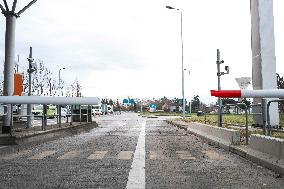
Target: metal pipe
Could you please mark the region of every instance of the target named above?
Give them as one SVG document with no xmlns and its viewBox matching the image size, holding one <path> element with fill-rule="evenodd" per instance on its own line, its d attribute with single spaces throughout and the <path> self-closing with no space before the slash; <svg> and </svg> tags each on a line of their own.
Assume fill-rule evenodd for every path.
<svg viewBox="0 0 284 189">
<path fill-rule="evenodd" d="M 267 100 L 263 98 L 262 101 L 261 105 L 262 109 L 262 113 L 263 123 L 263 131 L 265 135 L 269 134 L 267 132 L 266 126 L 267 118 Z"/>
<path fill-rule="evenodd" d="M 246 104 L 245 107 L 245 112 L 246 120 L 245 124 L 246 128 L 246 145 L 248 145 L 249 129 L 248 131 L 248 112 Z"/>
<path fill-rule="evenodd" d="M 5 53 L 4 74 L 4 96 L 13 96 L 14 90 L 14 80 L 13 78 L 14 70 L 15 48 L 15 33 L 16 19 L 15 15 L 7 13 L 8 14 L 5 14 L 6 20 L 6 24 L 5 45 Z M 4 116 L 4 120 L 2 129 L 2 133 L 10 133 L 11 127 L 11 116 L 12 106 L 9 104 L 7 104 L 7 115 Z"/>
<path fill-rule="evenodd" d="M 272 132 L 272 128 L 270 122 L 270 111 L 269 113 L 270 104 L 273 102 L 283 102 L 284 100 L 284 99 L 279 99 L 277 100 L 270 100 L 267 104 L 267 117 L 268 131 L 268 135 L 271 136 Z"/>
<path fill-rule="evenodd" d="M 0 4 L 0 8 L 3 14 L 5 14 L 6 11 L 4 7 Z"/>
<path fill-rule="evenodd" d="M 60 128 L 61 126 L 61 105 L 58 105 L 58 122 Z"/>
<path fill-rule="evenodd" d="M 220 79 L 220 63 L 221 65 L 220 60 L 220 51 L 221 50 L 217 49 L 217 62 L 216 60 L 217 66 L 217 70 L 218 84 L 218 88 L 219 92 L 221 90 Z M 222 102 L 221 98 L 218 98 L 218 127 L 222 127 L 222 111 L 221 113 Z"/>
<path fill-rule="evenodd" d="M 13 1 L 12 12 L 15 12 L 17 1 L 18 0 L 15 0 Z"/>
<path fill-rule="evenodd" d="M 180 9 L 181 21 L 181 39 L 182 55 L 182 90 L 183 106 L 183 119 L 185 116 L 185 104 L 184 89 L 184 60 L 183 56 L 184 58 L 183 43 L 183 17 L 182 12 Z"/>
<path fill-rule="evenodd" d="M 3 0 L 5 7 L 7 12 L 9 12 L 9 8 L 6 0 Z"/>
<path fill-rule="evenodd" d="M 98 105 L 99 101 L 99 98 L 97 97 L 56 97 L 38 96 L 0 96 L 0 103 L 9 104 L 11 103 L 16 104 L 51 104 L 58 105 L 56 104 L 65 105 Z"/>
<path fill-rule="evenodd" d="M 34 0 L 32 1 L 22 9 L 16 14 L 19 16 L 32 5 L 38 0 Z"/>
<path fill-rule="evenodd" d="M 29 75 L 28 86 L 28 96 L 32 96 L 31 92 L 32 90 L 32 75 L 33 71 L 32 66 L 33 59 L 32 56 L 32 47 L 30 47 L 30 51 L 28 60 L 29 64 L 29 68 L 28 71 Z M 32 104 L 27 104 L 27 115 L 32 115 Z M 32 117 L 29 116 L 27 119 L 27 128 L 30 128 L 32 125 Z"/>
</svg>

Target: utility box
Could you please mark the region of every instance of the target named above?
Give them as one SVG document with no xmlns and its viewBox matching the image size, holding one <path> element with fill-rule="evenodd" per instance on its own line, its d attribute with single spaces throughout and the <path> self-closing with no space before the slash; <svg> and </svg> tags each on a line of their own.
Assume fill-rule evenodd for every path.
<svg viewBox="0 0 284 189">
<path fill-rule="evenodd" d="M 80 120 L 80 105 L 73 105 L 72 108 L 72 121 L 74 122 L 90 122 L 92 121 L 91 106 L 83 105 L 81 105 L 81 121 Z"/>
</svg>

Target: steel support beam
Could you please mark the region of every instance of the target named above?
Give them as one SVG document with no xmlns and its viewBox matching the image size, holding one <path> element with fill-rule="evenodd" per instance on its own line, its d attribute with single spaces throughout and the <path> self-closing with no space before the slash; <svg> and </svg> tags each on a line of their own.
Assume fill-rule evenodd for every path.
<svg viewBox="0 0 284 189">
<path fill-rule="evenodd" d="M 5 14 L 6 20 L 6 24 L 5 45 L 5 53 L 4 74 L 4 96 L 13 96 L 14 90 L 14 80 L 13 76 L 14 70 L 15 50 L 15 36 L 16 16 L 13 14 L 7 13 Z M 11 105 L 7 105 L 7 115 L 4 116 L 4 120 L 2 129 L 2 133 L 10 133 L 11 129 L 12 113 L 12 107 Z"/>
<path fill-rule="evenodd" d="M 275 44 L 274 33 L 273 0 L 251 0 L 251 38 L 252 60 L 252 84 L 254 90 L 267 89 L 277 89 L 276 72 Z M 279 124 L 279 119 L 278 106 L 275 102 L 271 107 L 270 112 L 271 120 L 271 124 L 275 126 Z M 263 125 L 262 115 L 255 115 L 254 120 L 255 124 Z M 254 104 L 262 103 L 260 98 L 254 98 Z"/>
</svg>

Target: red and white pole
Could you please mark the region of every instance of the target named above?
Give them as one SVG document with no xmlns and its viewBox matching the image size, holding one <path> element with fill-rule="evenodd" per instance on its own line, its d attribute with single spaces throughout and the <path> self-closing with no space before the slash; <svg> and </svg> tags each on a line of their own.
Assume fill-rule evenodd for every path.
<svg viewBox="0 0 284 189">
<path fill-rule="evenodd" d="M 284 89 L 266 89 L 264 90 L 211 90 L 211 96 L 219 97 L 224 98 L 284 98 Z"/>
</svg>

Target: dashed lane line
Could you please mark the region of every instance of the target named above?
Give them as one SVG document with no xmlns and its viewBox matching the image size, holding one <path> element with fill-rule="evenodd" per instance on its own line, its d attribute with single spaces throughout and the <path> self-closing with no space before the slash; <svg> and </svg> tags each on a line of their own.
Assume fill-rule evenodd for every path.
<svg viewBox="0 0 284 189">
<path fill-rule="evenodd" d="M 104 158 L 108 151 L 95 151 L 93 155 L 92 153 L 87 159 L 94 160 L 100 160 Z"/>
<path fill-rule="evenodd" d="M 188 151 L 176 151 L 176 153 L 180 159 L 187 160 L 195 160 L 196 158 L 192 156 L 190 152 Z"/>
<path fill-rule="evenodd" d="M 212 150 L 208 150 L 210 151 L 203 151 L 201 152 L 205 153 L 208 158 L 208 159 L 213 160 L 223 160 L 226 158 L 224 156 Z"/>
<path fill-rule="evenodd" d="M 149 159 L 152 160 L 157 160 L 158 156 L 158 153 L 155 151 L 149 151 Z"/>
<path fill-rule="evenodd" d="M 25 151 L 21 151 L 17 153 L 12 154 L 2 157 L 0 157 L 0 159 L 9 160 L 17 158 L 28 154 L 32 152 L 29 150 L 23 150 Z"/>
<path fill-rule="evenodd" d="M 131 159 L 133 155 L 133 151 L 121 151 L 118 155 L 118 157 L 117 158 L 121 160 L 130 160 Z"/>
<path fill-rule="evenodd" d="M 58 159 L 62 160 L 69 159 L 73 159 L 77 157 L 81 154 L 81 151 L 70 151 L 66 153 L 65 154 L 57 158 Z"/>
<path fill-rule="evenodd" d="M 44 151 L 42 152 L 37 154 L 27 159 L 37 160 L 40 160 L 52 155 L 56 153 L 56 151 Z"/>
</svg>

